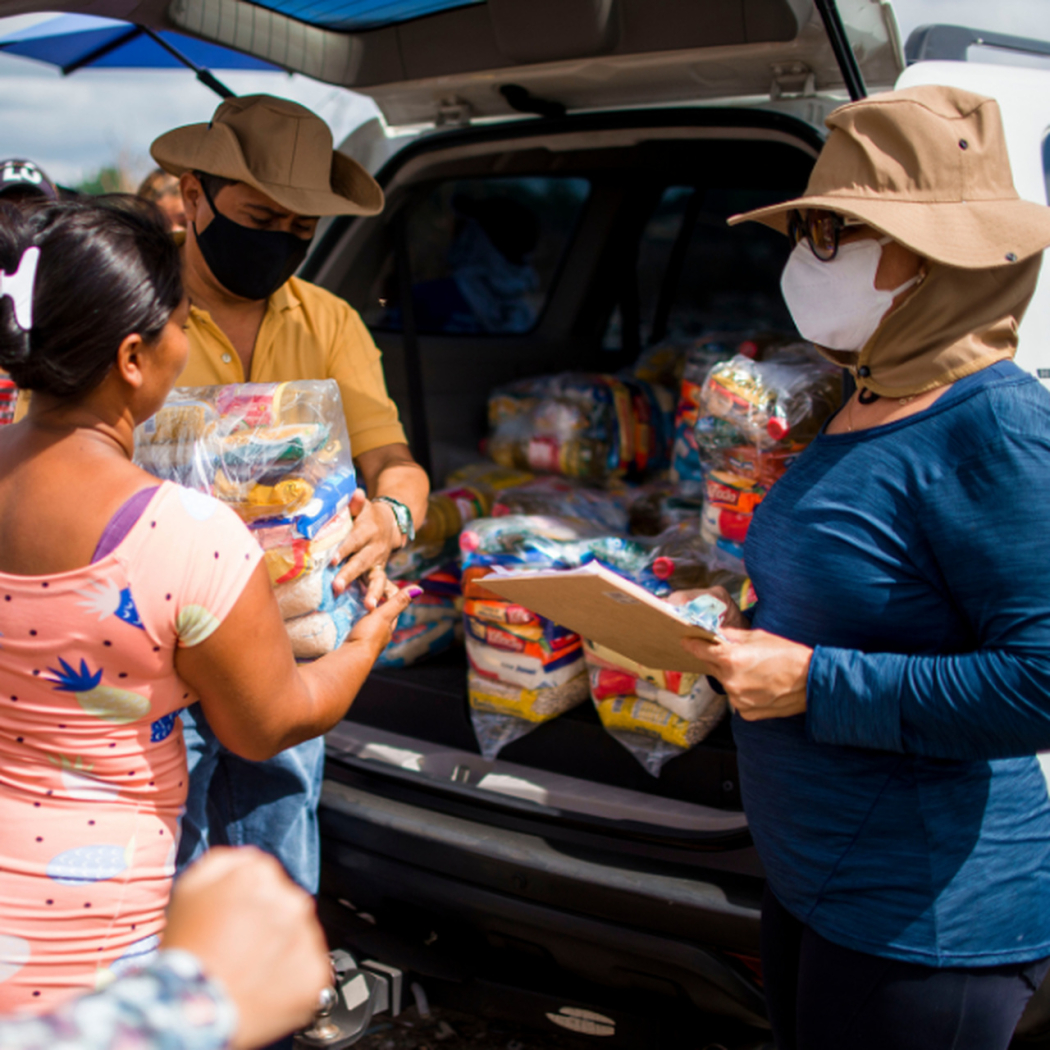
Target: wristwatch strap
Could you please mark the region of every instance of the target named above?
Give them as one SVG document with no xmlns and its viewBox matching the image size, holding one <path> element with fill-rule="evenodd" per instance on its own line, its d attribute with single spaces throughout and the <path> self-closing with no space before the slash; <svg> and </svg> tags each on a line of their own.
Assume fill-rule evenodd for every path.
<svg viewBox="0 0 1050 1050">
<path fill-rule="evenodd" d="M 393 511 L 397 526 L 402 535 L 406 537 L 408 542 L 412 542 L 415 538 L 415 529 L 412 514 L 407 506 L 393 497 L 382 495 L 374 498 L 373 502 L 381 502 L 387 504 Z"/>
</svg>

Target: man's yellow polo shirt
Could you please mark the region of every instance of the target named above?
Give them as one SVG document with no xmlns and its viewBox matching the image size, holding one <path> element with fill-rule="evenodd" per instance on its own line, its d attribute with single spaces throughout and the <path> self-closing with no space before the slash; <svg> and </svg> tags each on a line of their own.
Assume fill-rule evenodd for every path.
<svg viewBox="0 0 1050 1050">
<path fill-rule="evenodd" d="M 379 351 L 359 315 L 345 301 L 317 286 L 293 277 L 270 296 L 252 356 L 250 382 L 333 379 L 339 384 L 353 456 L 387 444 L 406 442 L 396 406 L 387 393 Z M 189 362 L 177 381 L 177 386 L 197 386 L 246 382 L 241 361 L 232 344 L 206 311 L 191 307 L 187 330 L 190 346 Z"/>
</svg>

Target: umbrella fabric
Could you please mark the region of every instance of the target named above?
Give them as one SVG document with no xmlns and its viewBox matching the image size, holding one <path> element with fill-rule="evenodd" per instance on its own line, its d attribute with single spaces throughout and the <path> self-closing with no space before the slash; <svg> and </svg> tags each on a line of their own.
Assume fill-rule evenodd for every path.
<svg viewBox="0 0 1050 1050">
<path fill-rule="evenodd" d="M 184 69 L 184 64 L 130 23 L 75 13 L 56 17 L 0 38 L 0 51 L 56 65 L 65 71 L 82 67 L 115 69 L 119 68 Z M 165 29 L 158 34 L 198 66 L 210 69 L 273 71 L 278 68 L 269 63 L 224 47 L 198 40 Z"/>
<path fill-rule="evenodd" d="M 402 22 L 443 11 L 473 5 L 484 0 L 254 0 L 261 6 L 316 26 L 346 31 L 361 31 Z"/>
</svg>

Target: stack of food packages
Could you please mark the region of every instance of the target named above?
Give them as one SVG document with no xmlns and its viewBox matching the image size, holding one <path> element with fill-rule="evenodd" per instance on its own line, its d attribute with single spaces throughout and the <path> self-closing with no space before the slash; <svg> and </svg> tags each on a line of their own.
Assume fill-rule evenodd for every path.
<svg viewBox="0 0 1050 1050">
<path fill-rule="evenodd" d="M 464 616 L 468 662 L 468 692 L 472 719 L 482 754 L 491 759 L 501 748 L 537 726 L 585 701 L 589 693 L 582 641 L 578 635 L 502 598 L 484 587 L 483 579 L 497 569 L 571 569 L 595 558 L 621 572 L 637 572 L 644 568 L 649 551 L 625 537 L 610 537 L 601 530 L 578 519 L 510 514 L 474 521 L 460 536 L 463 564 Z"/>
<path fill-rule="evenodd" d="M 497 568 L 571 568 L 595 559 L 662 596 L 674 589 L 725 585 L 741 600 L 747 586 L 730 558 L 712 548 L 699 536 L 700 493 L 682 494 L 677 483 L 658 477 L 671 452 L 673 389 L 687 366 L 705 368 L 732 355 L 736 343 L 687 342 L 651 348 L 630 378 L 572 374 L 547 377 L 496 390 L 490 402 L 489 454 L 506 468 L 531 469 L 542 475 L 495 493 L 491 519 L 476 521 L 461 535 L 470 710 L 482 752 L 489 757 L 532 728 L 578 705 L 590 693 L 599 715 L 610 732 L 655 776 L 667 759 L 702 740 L 722 716 L 724 705 L 699 676 L 644 668 L 619 655 L 583 642 L 579 637 L 484 588 L 483 577 Z M 658 478 L 639 489 L 624 482 L 647 476 Z M 630 531 L 652 538 L 628 537 Z"/>
<path fill-rule="evenodd" d="M 492 492 L 487 486 L 463 484 L 430 493 L 425 521 L 413 541 L 392 555 L 387 564 L 387 575 L 401 587 L 418 586 L 423 592 L 400 617 L 391 642 L 376 663 L 382 667 L 405 667 L 446 650 L 462 638 L 462 595 L 458 540 L 460 532 L 467 523 L 488 514 L 491 510 Z"/>
<path fill-rule="evenodd" d="M 651 775 L 658 776 L 665 763 L 703 740 L 720 722 L 726 710 L 724 697 L 716 692 L 703 674 L 646 667 L 588 639 L 584 644 L 591 696 L 605 729 L 635 757 Z M 705 542 L 697 533 L 695 521 L 681 521 L 650 542 L 647 564 L 633 579 L 661 597 L 675 591 L 721 587 L 744 609 L 754 602 L 750 584 L 731 559 Z M 703 595 L 677 610 L 683 618 L 715 632 L 720 627 L 726 606 L 708 595 Z"/>
<path fill-rule="evenodd" d="M 637 378 L 599 374 L 563 373 L 526 380 L 497 390 L 489 399 L 490 432 L 485 451 L 495 462 L 504 466 L 596 482 L 629 474 L 640 475 L 665 465 L 674 395 L 665 388 Z"/>
<path fill-rule="evenodd" d="M 135 462 L 158 477 L 213 495 L 236 511 L 264 550 L 264 559 L 297 659 L 314 659 L 340 645 L 363 612 L 360 587 L 352 586 L 338 597 L 331 586 L 336 572 L 330 561 L 353 527 L 348 504 L 357 485 L 339 391 L 335 380 L 176 388 L 158 413 L 136 430 Z"/>
<path fill-rule="evenodd" d="M 459 541 L 459 534 L 468 523 L 493 512 L 493 501 L 500 490 L 533 481 L 533 474 L 502 468 L 492 463 L 476 463 L 448 475 L 446 488 L 430 493 L 426 517 L 413 541 L 392 555 L 387 564 L 387 575 L 401 587 L 418 586 L 423 592 L 399 618 L 392 641 L 376 663 L 381 667 L 406 667 L 444 651 L 463 640 L 463 601 Z"/>
<path fill-rule="evenodd" d="M 767 348 L 758 361 L 741 353 L 711 367 L 700 389 L 698 411 L 694 432 L 704 483 L 700 533 L 711 544 L 737 558 L 742 558 L 743 544 L 755 509 L 773 484 L 814 437 L 841 400 L 841 371 L 818 356 L 811 344 L 795 343 Z"/>
</svg>

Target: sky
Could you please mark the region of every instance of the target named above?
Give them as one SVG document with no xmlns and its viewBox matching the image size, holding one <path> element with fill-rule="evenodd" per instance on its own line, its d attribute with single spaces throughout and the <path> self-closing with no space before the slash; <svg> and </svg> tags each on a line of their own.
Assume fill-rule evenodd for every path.
<svg viewBox="0 0 1050 1050">
<path fill-rule="evenodd" d="M 0 157 L 24 156 L 39 163 L 57 181 L 71 185 L 118 161 L 132 176 L 139 177 L 149 170 L 148 146 L 154 137 L 175 126 L 209 119 L 219 99 L 188 72 L 109 72 L 81 70 L 67 78 L 39 63 L 0 54 Z M 1050 0 L 893 0 L 903 40 L 919 25 L 934 23 L 962 24 L 982 29 L 1050 40 Z M 265 92 L 294 99 L 318 112 L 332 127 L 337 143 L 361 122 L 377 112 L 369 98 L 294 74 L 221 72 L 220 77 L 237 94 Z M 0 36 L 38 19 L 33 15 L 0 20 Z"/>
</svg>

